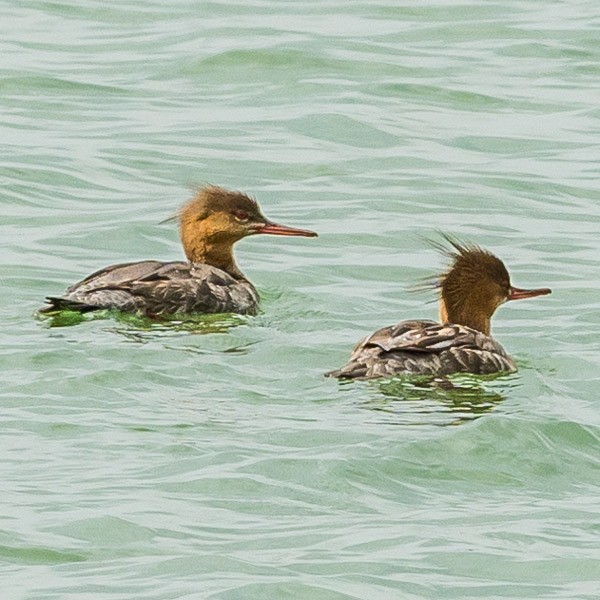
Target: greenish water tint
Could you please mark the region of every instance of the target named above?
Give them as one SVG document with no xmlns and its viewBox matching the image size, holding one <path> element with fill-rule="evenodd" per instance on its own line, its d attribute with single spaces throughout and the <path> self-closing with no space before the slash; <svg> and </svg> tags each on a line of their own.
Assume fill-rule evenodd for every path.
<svg viewBox="0 0 600 600">
<path fill-rule="evenodd" d="M 0 43 L 1 358 L 0 579 L 3 600 L 106 598 L 256 600 L 539 598 L 594 600 L 599 596 L 600 366 L 600 172 L 598 86 L 600 67 L 597 2 L 551 3 L 533 0 L 398 2 L 371 1 L 233 2 L 45 2 L 3 3 Z M 149 258 L 175 260 L 182 257 L 173 224 L 159 224 L 203 181 L 225 185 L 255 194 L 269 218 L 320 232 L 317 240 L 253 238 L 238 244 L 238 262 L 263 295 L 262 313 L 254 318 L 158 324 L 122 317 L 50 324 L 32 317 L 45 298 L 106 264 Z M 518 360 L 519 373 L 492 380 L 457 378 L 454 389 L 426 388 L 415 382 L 336 383 L 321 374 L 342 364 L 360 335 L 407 317 L 434 318 L 437 311 L 427 295 L 409 294 L 408 288 L 440 267 L 440 257 L 422 242 L 437 229 L 477 242 L 504 258 L 518 287 L 552 287 L 553 295 L 500 308 L 493 333 Z"/>
</svg>

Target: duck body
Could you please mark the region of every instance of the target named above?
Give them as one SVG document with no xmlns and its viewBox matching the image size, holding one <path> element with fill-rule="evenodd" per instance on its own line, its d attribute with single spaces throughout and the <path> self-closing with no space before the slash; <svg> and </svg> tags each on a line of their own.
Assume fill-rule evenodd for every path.
<svg viewBox="0 0 600 600">
<path fill-rule="evenodd" d="M 327 376 L 343 379 L 368 379 L 401 375 L 421 375 L 444 376 L 456 373 L 468 373 L 484 375 L 516 371 L 516 365 L 500 344 L 489 336 L 468 326 L 452 324 L 442 324 L 427 320 L 406 320 L 391 326 L 380 329 L 359 341 L 352 351 L 349 361 L 345 366 L 338 370 L 327 373 Z"/>
<path fill-rule="evenodd" d="M 207 264 L 177 261 L 165 262 L 147 260 L 145 261 L 113 265 L 97 271 L 67 289 L 62 297 L 49 297 L 50 306 L 43 310 L 47 312 L 66 309 L 87 312 L 105 309 L 114 309 L 124 312 L 145 314 L 151 316 L 200 313 L 204 314 L 231 313 L 254 315 L 258 311 L 259 295 L 254 286 L 247 279 L 237 279 L 223 270 Z"/>
<path fill-rule="evenodd" d="M 150 260 L 112 265 L 95 272 L 67 289 L 63 296 L 48 296 L 49 306 L 42 308 L 39 312 L 48 313 L 64 310 L 87 312 L 104 309 L 110 309 L 153 316 L 192 314 L 232 313 L 254 315 L 258 310 L 259 296 L 257 290 L 239 269 L 233 255 L 233 244 L 250 235 L 265 234 L 284 236 L 317 237 L 315 232 L 273 223 L 263 215 L 256 201 L 245 194 L 215 186 L 207 186 L 198 191 L 195 197 L 182 206 L 176 217 L 179 222 L 179 233 L 187 261 L 162 262 Z"/>
</svg>

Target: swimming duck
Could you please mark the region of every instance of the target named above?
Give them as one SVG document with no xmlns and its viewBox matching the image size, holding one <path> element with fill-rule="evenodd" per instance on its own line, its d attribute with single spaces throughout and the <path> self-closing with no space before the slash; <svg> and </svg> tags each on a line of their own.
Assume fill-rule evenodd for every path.
<svg viewBox="0 0 600 600">
<path fill-rule="evenodd" d="M 67 289 L 65 294 L 59 297 L 47 297 L 49 305 L 40 312 L 52 312 L 66 309 L 84 312 L 107 309 L 144 314 L 151 317 L 170 314 L 221 313 L 256 314 L 259 300 L 258 292 L 237 266 L 232 251 L 235 242 L 250 235 L 261 234 L 313 237 L 318 235 L 312 231 L 289 227 L 271 222 L 262 213 L 256 201 L 243 193 L 215 186 L 207 186 L 200 190 L 194 198 L 182 206 L 177 215 L 181 241 L 188 261 L 163 262 L 152 260 L 112 265 L 95 272 Z"/>
<path fill-rule="evenodd" d="M 516 364 L 500 344 L 491 337 L 491 318 L 497 308 L 506 301 L 530 298 L 552 293 L 549 288 L 521 289 L 512 286 L 507 269 L 499 258 L 478 246 L 461 243 L 448 236 L 444 236 L 452 248 L 439 247 L 451 260 L 449 268 L 438 276 L 434 285 L 439 291 L 440 324 L 429 320 L 407 320 L 379 330 L 359 341 L 353 350 L 349 362 L 344 366 L 325 375 L 342 379 L 367 379 L 411 374 L 441 376 L 462 372 L 482 375 L 517 371 Z"/>
</svg>

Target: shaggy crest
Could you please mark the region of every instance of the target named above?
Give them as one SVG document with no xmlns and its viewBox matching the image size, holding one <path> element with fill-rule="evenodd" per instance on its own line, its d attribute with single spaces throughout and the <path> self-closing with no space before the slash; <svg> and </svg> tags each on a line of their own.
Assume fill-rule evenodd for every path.
<svg viewBox="0 0 600 600">
<path fill-rule="evenodd" d="M 436 277 L 436 287 L 443 293 L 452 294 L 458 292 L 457 285 L 464 286 L 466 282 L 475 285 L 487 280 L 494 282 L 508 293 L 510 286 L 510 279 L 509 274 L 503 262 L 493 254 L 477 245 L 461 242 L 447 234 L 442 234 L 445 240 L 453 247 L 449 248 L 440 243 L 434 242 L 434 246 L 445 256 L 452 261 L 447 269 Z"/>
<path fill-rule="evenodd" d="M 438 290 L 440 307 L 440 319 L 444 322 L 466 325 L 490 335 L 491 317 L 500 304 L 507 300 L 511 289 L 509 274 L 503 262 L 493 254 L 477 245 L 459 241 L 450 235 L 439 232 L 446 244 L 436 240 L 429 240 L 429 243 L 451 262 L 443 272 L 428 280 L 426 287 Z"/>
<path fill-rule="evenodd" d="M 236 210 L 241 210 L 245 211 L 252 217 L 264 220 L 256 200 L 241 192 L 227 189 L 222 187 L 212 185 L 208 185 L 199 189 L 194 197 L 183 205 L 178 212 L 176 216 L 180 221 L 189 213 L 193 213 L 195 220 L 202 220 L 212 213 L 219 212 L 232 212 Z"/>
</svg>

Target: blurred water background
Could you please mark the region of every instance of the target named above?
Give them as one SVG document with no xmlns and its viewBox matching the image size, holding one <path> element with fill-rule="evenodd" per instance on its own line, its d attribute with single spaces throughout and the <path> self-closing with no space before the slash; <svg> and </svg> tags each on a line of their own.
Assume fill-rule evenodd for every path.
<svg viewBox="0 0 600 600">
<path fill-rule="evenodd" d="M 598 599 L 600 592 L 600 352 L 600 35 L 600 12 L 596 1 L 489 0 L 407 0 L 205 1 L 1 1 L 0 6 L 0 273 L 1 277 L 0 582 L 2 600 L 173 599 L 249 600 Z M 262 314 L 235 322 L 222 317 L 184 327 L 145 324 L 125 319 L 96 319 L 71 327 L 55 327 L 32 316 L 44 299 L 106 264 L 147 258 L 180 259 L 181 251 L 173 224 L 159 224 L 204 181 L 244 190 L 257 197 L 271 219 L 320 231 L 317 240 L 255 237 L 237 245 L 238 263 L 262 292 Z M 431 296 L 410 294 L 409 287 L 444 264 L 426 242 L 438 229 L 481 244 L 503 257 L 518 287 L 550 286 L 554 295 L 503 307 L 494 318 L 494 334 L 518 360 L 520 373 L 488 382 L 462 377 L 456 390 L 434 390 L 388 382 L 342 385 L 321 375 L 346 360 L 351 346 L 365 333 L 407 317 L 436 318 Z"/>
</svg>

